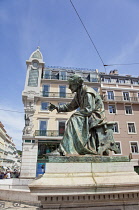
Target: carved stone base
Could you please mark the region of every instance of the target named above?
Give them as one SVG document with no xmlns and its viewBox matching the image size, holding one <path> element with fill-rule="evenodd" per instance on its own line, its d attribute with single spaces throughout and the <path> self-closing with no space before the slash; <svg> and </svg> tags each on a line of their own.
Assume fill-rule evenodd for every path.
<svg viewBox="0 0 139 210">
<path fill-rule="evenodd" d="M 109 162 L 105 163 L 46 163 L 46 173 L 41 178 L 34 181 L 29 185 L 31 192 L 38 196 L 38 198 L 41 202 L 41 209 L 60 209 L 64 210 L 73 209 L 101 210 L 133 210 L 139 209 L 139 178 L 138 174 L 134 170 L 134 163 L 130 162 Z"/>
<path fill-rule="evenodd" d="M 38 162 L 49 163 L 77 163 L 75 162 L 80 163 L 95 163 L 112 162 L 129 162 L 129 157 L 127 156 L 120 156 L 122 157 L 114 156 L 108 156 L 92 155 L 75 155 L 77 156 L 73 155 L 74 156 L 70 155 L 68 155 L 70 156 L 66 155 L 68 156 L 47 156 L 46 159 L 42 159 L 38 160 Z"/>
</svg>

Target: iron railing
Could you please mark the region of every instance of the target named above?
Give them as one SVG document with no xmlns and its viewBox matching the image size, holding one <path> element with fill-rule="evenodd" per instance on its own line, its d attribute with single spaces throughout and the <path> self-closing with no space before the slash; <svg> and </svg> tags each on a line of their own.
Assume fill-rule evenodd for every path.
<svg viewBox="0 0 139 210">
<path fill-rule="evenodd" d="M 47 75 L 45 74 L 42 79 L 57 80 L 68 80 L 68 79 L 72 77 L 70 76 L 66 76 L 52 75 Z M 85 82 L 89 82 L 96 83 L 100 82 L 100 79 L 98 78 L 87 78 L 83 77 L 83 79 Z"/>
<path fill-rule="evenodd" d="M 53 137 L 63 136 L 64 132 L 60 132 L 57 130 L 36 130 L 35 132 L 35 136 L 46 136 L 50 137 L 55 136 Z"/>
<path fill-rule="evenodd" d="M 112 96 L 104 95 L 103 97 L 103 101 L 112 101 L 127 102 L 132 102 L 139 103 L 139 98 L 137 97 L 131 97 L 117 96 Z"/>
<path fill-rule="evenodd" d="M 67 93 L 61 92 L 62 93 L 54 92 L 50 92 L 42 91 L 41 94 L 43 97 L 49 97 L 62 98 L 73 98 L 74 96 L 75 95 L 71 93 Z"/>
</svg>

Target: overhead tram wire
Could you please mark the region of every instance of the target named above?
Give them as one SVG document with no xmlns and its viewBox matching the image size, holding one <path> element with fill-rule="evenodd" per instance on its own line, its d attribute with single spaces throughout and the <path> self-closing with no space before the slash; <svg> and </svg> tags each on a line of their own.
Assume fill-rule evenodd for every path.
<svg viewBox="0 0 139 210">
<path fill-rule="evenodd" d="M 4 111 L 13 112 L 19 113 L 23 113 L 25 112 L 14 110 L 10 110 L 4 109 L 0 109 L 0 111 Z"/>
<path fill-rule="evenodd" d="M 102 57 L 101 57 L 99 52 L 90 35 L 81 18 L 74 5 L 72 1 L 73 0 L 70 0 L 70 2 L 76 13 L 78 17 L 86 32 L 90 40 L 98 55 L 102 63 L 105 70 L 105 74 L 106 72 L 106 68 L 107 66 L 122 65 L 132 65 L 139 64 L 139 63 L 135 63 L 125 64 L 110 64 L 108 65 L 104 64 Z M 115 113 L 113 120 L 114 121 L 116 115 Z"/>
<path fill-rule="evenodd" d="M 121 65 L 139 65 L 139 63 L 130 63 L 126 64 L 111 64 L 105 65 L 107 64 L 103 65 L 106 67 L 108 66 Z"/>
<path fill-rule="evenodd" d="M 82 20 L 74 5 L 72 1 L 73 0 L 70 0 L 70 2 L 76 13 L 78 17 L 86 32 L 90 40 L 98 55 L 102 63 L 105 70 L 106 73 L 106 70 L 105 65 L 101 56 L 98 50 L 91 37 L 89 33 Z"/>
</svg>

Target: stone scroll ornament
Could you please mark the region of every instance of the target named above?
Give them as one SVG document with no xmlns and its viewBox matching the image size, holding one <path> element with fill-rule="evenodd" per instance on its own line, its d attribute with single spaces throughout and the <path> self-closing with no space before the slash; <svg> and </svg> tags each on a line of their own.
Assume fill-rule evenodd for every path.
<svg viewBox="0 0 139 210">
<path fill-rule="evenodd" d="M 120 152 L 114 140 L 113 135 L 113 122 L 109 122 L 109 123 L 105 121 L 105 114 L 104 105 L 102 100 L 99 94 L 93 89 L 83 84 L 83 80 L 81 76 L 77 75 L 73 75 L 73 76 L 69 78 L 68 83 L 69 81 L 69 88 L 73 94 L 75 91 L 75 95 L 71 102 L 67 104 L 56 106 L 54 104 L 50 104 L 49 109 L 50 111 L 57 110 L 57 112 L 70 112 L 76 110 L 71 116 L 68 121 L 63 137 L 58 149 L 51 154 L 53 155 L 58 155 L 56 154 L 67 155 L 108 155 L 110 150 L 116 153 Z"/>
</svg>

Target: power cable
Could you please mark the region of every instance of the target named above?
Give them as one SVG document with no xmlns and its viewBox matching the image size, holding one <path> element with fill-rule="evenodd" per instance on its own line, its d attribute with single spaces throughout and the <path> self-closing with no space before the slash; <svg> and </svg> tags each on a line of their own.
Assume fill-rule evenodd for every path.
<svg viewBox="0 0 139 210">
<path fill-rule="evenodd" d="M 105 65 L 102 58 L 103 57 L 101 57 L 99 52 L 91 37 L 88 31 L 81 18 L 74 5 L 72 1 L 73 0 L 70 0 L 70 2 L 76 13 L 78 17 L 86 32 L 90 40 L 98 55 L 102 63 L 105 70 L 106 73 L 106 70 Z"/>
</svg>

